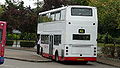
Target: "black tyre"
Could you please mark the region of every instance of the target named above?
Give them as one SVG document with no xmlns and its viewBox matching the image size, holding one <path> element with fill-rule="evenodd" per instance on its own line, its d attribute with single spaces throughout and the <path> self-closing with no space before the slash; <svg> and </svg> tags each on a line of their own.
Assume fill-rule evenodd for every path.
<svg viewBox="0 0 120 68">
<path fill-rule="evenodd" d="M 89 62 L 87 61 L 83 61 L 82 64 L 87 64 Z"/>
<path fill-rule="evenodd" d="M 40 52 L 40 46 L 41 45 L 37 44 L 37 54 L 41 53 Z"/>
<path fill-rule="evenodd" d="M 5 62 L 0 62 L 0 66 L 1 65 Z"/>
<path fill-rule="evenodd" d="M 43 48 L 41 48 L 40 53 L 40 55 L 44 56 L 43 55 Z"/>
<path fill-rule="evenodd" d="M 55 53 L 55 61 L 58 62 L 59 60 L 58 53 Z"/>
</svg>

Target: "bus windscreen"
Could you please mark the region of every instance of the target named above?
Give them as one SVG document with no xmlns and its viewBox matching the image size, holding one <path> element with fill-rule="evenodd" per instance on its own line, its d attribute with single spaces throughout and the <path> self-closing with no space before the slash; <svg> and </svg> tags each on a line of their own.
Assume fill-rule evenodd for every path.
<svg viewBox="0 0 120 68">
<path fill-rule="evenodd" d="M 2 29 L 0 29 L 0 42 L 2 39 Z"/>
</svg>

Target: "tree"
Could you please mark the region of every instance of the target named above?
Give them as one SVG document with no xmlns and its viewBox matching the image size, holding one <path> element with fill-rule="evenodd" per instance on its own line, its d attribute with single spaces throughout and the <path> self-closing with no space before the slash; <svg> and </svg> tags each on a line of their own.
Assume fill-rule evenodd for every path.
<svg viewBox="0 0 120 68">
<path fill-rule="evenodd" d="M 4 12 L 5 8 L 4 10 L 4 5 L 0 5 L 0 20 L 3 20 L 2 16 L 1 18 L 2 15 L 5 11 Z"/>
<path fill-rule="evenodd" d="M 72 0 L 67 4 L 72 5 L 83 5 L 88 6 L 90 1 L 91 0 Z"/>
<path fill-rule="evenodd" d="M 67 0 L 44 0 L 43 10 L 45 11 L 48 10 L 61 7 L 64 5 L 65 5 L 66 1 Z"/>
<path fill-rule="evenodd" d="M 117 29 L 119 29 L 120 21 L 120 8 L 119 10 L 120 6 L 120 1 L 119 0 L 113 1 L 115 0 L 91 0 L 91 1 L 90 5 L 95 6 L 98 8 L 98 14 L 99 26 L 98 24 L 99 28 L 98 30 L 100 34 L 104 34 L 108 32 L 111 36 L 115 36 L 113 37 L 119 36 L 117 32 L 116 34 Z"/>
<path fill-rule="evenodd" d="M 87 5 L 85 6 L 89 5 L 89 2 L 91 1 L 87 0 L 44 0 L 43 10 L 45 11 L 48 10 L 52 9 L 57 8 L 68 5 Z"/>
<path fill-rule="evenodd" d="M 2 5 L 0 5 L 0 17 L 4 11 L 4 7 L 3 9 Z"/>
<path fill-rule="evenodd" d="M 7 6 L 3 7 L 5 8 L 5 10 L 1 17 L 3 18 L 3 20 L 8 22 L 8 27 L 7 25 L 8 29 L 7 28 L 8 32 L 12 32 L 13 29 L 16 29 L 21 31 L 22 32 L 28 32 L 33 33 L 34 32 L 35 34 L 35 30 L 37 25 L 36 26 L 37 22 L 37 14 L 29 7 L 25 7 L 23 6 L 24 2 L 23 1 L 16 3 L 11 2 L 10 0 L 6 0 Z"/>
</svg>

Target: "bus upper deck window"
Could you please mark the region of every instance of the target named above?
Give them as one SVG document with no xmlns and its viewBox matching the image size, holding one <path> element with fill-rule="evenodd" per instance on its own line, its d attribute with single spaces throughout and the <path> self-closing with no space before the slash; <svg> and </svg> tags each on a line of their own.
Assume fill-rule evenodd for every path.
<svg viewBox="0 0 120 68">
<path fill-rule="evenodd" d="M 92 16 L 92 9 L 90 8 L 71 8 L 71 15 L 74 16 Z"/>
</svg>

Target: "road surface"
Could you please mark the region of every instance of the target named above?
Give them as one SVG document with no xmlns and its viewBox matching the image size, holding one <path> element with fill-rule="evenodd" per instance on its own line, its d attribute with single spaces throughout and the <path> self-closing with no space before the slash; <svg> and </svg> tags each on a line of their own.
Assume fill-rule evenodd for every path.
<svg viewBox="0 0 120 68">
<path fill-rule="evenodd" d="M 34 62 L 30 62 L 15 60 L 9 59 L 5 59 L 5 63 L 2 65 L 0 65 L 0 68 L 118 68 L 116 67 L 115 67 L 107 65 L 101 64 L 94 62 L 89 62 L 89 63 L 85 65 L 79 64 L 66 64 L 54 62 L 40 62 L 36 63 Z"/>
</svg>

